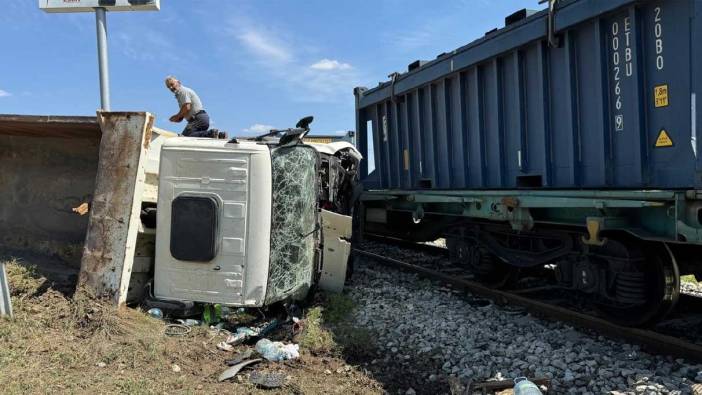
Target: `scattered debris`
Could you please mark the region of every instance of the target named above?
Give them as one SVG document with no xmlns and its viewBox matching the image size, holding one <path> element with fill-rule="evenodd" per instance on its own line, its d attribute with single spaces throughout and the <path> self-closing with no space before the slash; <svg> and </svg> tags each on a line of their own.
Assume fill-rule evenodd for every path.
<svg viewBox="0 0 702 395">
<path fill-rule="evenodd" d="M 278 388 L 282 387 L 285 383 L 286 376 L 284 373 L 276 372 L 263 372 L 255 371 L 250 374 L 249 379 L 250 382 L 259 386 L 263 388 L 270 389 Z"/>
<path fill-rule="evenodd" d="M 201 321 L 193 319 L 178 319 L 174 322 L 190 327 L 196 326 L 200 326 L 202 323 Z"/>
<path fill-rule="evenodd" d="M 542 395 L 542 393 L 538 386 L 534 383 L 530 381 L 525 377 L 519 377 L 514 379 L 514 395 Z"/>
<path fill-rule="evenodd" d="M 222 318 L 222 307 L 219 303 L 214 305 L 205 305 L 203 313 L 203 321 L 207 324 L 215 324 L 220 322 Z"/>
<path fill-rule="evenodd" d="M 162 310 L 158 308 L 152 308 L 147 311 L 147 313 L 148 315 L 154 318 L 159 319 L 163 319 L 164 317 Z"/>
<path fill-rule="evenodd" d="M 295 344 L 285 344 L 281 342 L 272 342 L 266 338 L 259 340 L 256 344 L 256 351 L 258 352 L 266 359 L 274 362 L 291 359 L 295 359 L 299 358 L 299 345 Z"/>
<path fill-rule="evenodd" d="M 479 392 L 484 393 L 488 391 L 497 391 L 510 389 L 514 389 L 514 394 L 516 395 L 520 394 L 524 395 L 541 394 L 541 392 L 538 386 L 550 387 L 550 380 L 541 378 L 539 379 L 529 379 L 522 377 L 520 377 L 514 380 L 507 380 L 489 381 L 473 383 L 469 386 L 468 393 Z"/>
<path fill-rule="evenodd" d="M 229 366 L 233 366 L 253 356 L 253 350 L 249 349 L 246 350 L 242 352 L 241 352 L 234 356 L 234 358 L 226 360 L 225 363 Z"/>
<path fill-rule="evenodd" d="M 223 351 L 227 351 L 228 352 L 233 350 L 234 348 L 235 347 L 231 345 L 226 343 L 227 342 L 221 342 L 217 344 L 217 348 Z"/>
<path fill-rule="evenodd" d="M 252 336 L 257 336 L 258 332 L 248 327 L 241 327 L 236 329 L 236 334 L 231 335 L 227 338 L 225 342 L 230 345 L 237 345 L 241 344 L 245 341 Z"/>
<path fill-rule="evenodd" d="M 181 371 L 181 369 L 179 365 L 175 364 L 174 363 L 171 367 L 172 371 L 176 373 L 182 372 Z"/>
<path fill-rule="evenodd" d="M 221 373 L 218 379 L 218 381 L 222 382 L 235 376 L 245 367 L 263 361 L 259 357 L 258 359 L 254 359 L 241 362 L 240 363 L 230 367 Z"/>
<path fill-rule="evenodd" d="M 102 362 L 98 362 L 96 365 L 97 367 L 102 368 L 106 367 L 107 366 L 106 363 Z"/>
<path fill-rule="evenodd" d="M 180 324 L 167 324 L 165 328 L 165 334 L 168 336 L 184 336 L 188 334 L 192 331 L 192 327 L 186 325 Z"/>
<path fill-rule="evenodd" d="M 296 317 L 291 318 L 293 322 L 292 329 L 292 335 L 293 337 L 301 333 L 304 328 L 304 320 L 302 320 Z"/>
<path fill-rule="evenodd" d="M 280 320 L 274 319 L 272 321 L 265 325 L 260 328 L 257 335 L 261 337 L 263 337 L 267 335 L 277 328 L 280 324 Z"/>
<path fill-rule="evenodd" d="M 88 213 L 89 209 L 89 206 L 87 202 L 85 202 L 78 206 L 79 207 L 72 208 L 72 211 L 79 214 L 79 215 L 83 216 Z"/>
</svg>

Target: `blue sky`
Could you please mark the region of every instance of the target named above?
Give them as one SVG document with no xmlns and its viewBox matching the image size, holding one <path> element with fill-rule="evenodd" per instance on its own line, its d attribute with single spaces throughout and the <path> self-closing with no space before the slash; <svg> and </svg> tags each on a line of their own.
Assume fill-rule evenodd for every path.
<svg viewBox="0 0 702 395">
<path fill-rule="evenodd" d="M 313 133 L 323 134 L 355 129 L 353 87 L 376 85 L 394 71 L 403 71 L 415 59 L 432 59 L 438 54 L 463 45 L 504 24 L 504 17 L 521 8 L 539 9 L 538 0 L 456 0 L 434 1 L 403 0 L 321 1 L 287 1 L 161 0 L 161 12 L 125 12 L 108 14 L 109 44 L 112 110 L 149 111 L 157 115 L 157 126 L 179 132 L 184 125 L 170 123 L 167 118 L 178 110 L 173 95 L 164 87 L 163 78 L 170 73 L 198 92 L 216 127 L 237 135 L 254 134 L 271 127 L 292 127 L 301 116 L 314 115 Z M 36 0 L 2 0 L 3 6 L 0 12 L 0 113 L 70 115 L 93 115 L 99 106 L 99 95 L 94 14 L 47 14 L 39 10 Z"/>
</svg>

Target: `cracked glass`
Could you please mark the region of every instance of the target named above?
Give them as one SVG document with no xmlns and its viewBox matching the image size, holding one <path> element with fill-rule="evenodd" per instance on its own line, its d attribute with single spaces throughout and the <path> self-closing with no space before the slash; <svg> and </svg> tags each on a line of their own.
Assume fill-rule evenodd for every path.
<svg viewBox="0 0 702 395">
<path fill-rule="evenodd" d="M 272 151 L 272 212 L 271 235 L 271 251 L 268 284 L 265 303 L 270 304 L 290 297 L 298 300 L 305 297 L 311 285 L 314 265 L 316 242 L 318 237 L 317 198 L 317 181 L 318 153 L 309 146 L 278 147 Z"/>
</svg>

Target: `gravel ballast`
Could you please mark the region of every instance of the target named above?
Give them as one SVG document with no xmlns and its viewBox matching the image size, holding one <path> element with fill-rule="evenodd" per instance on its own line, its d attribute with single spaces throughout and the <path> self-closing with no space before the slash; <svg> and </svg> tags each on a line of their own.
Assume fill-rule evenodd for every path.
<svg viewBox="0 0 702 395">
<path fill-rule="evenodd" d="M 399 380 L 407 384 L 404 391 L 426 393 L 449 392 L 449 382 L 454 387 L 491 379 L 509 379 L 520 376 L 550 378 L 552 383 L 549 393 L 611 394 L 692 394 L 694 383 L 702 383 L 702 365 L 692 364 L 682 359 L 647 354 L 634 345 L 626 344 L 572 328 L 564 324 L 537 319 L 516 308 L 504 308 L 413 274 L 363 260 L 358 260 L 347 293 L 356 303 L 354 324 L 374 334 L 379 357 L 371 362 L 374 367 L 384 366 L 402 376 Z"/>
</svg>

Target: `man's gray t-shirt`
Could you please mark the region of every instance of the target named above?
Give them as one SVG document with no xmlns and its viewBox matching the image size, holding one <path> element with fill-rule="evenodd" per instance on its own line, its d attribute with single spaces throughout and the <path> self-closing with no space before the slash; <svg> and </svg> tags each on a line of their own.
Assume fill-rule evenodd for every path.
<svg viewBox="0 0 702 395">
<path fill-rule="evenodd" d="M 178 102 L 180 109 L 185 103 L 190 103 L 191 107 L 190 111 L 186 114 L 186 120 L 190 118 L 195 114 L 204 109 L 201 101 L 198 95 L 191 89 L 181 85 L 180 89 L 174 94 Z"/>
</svg>

